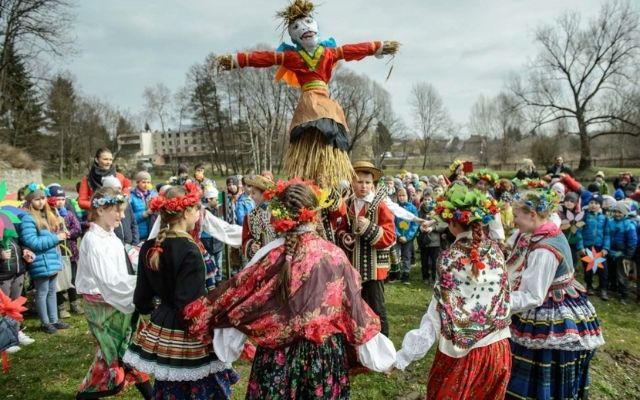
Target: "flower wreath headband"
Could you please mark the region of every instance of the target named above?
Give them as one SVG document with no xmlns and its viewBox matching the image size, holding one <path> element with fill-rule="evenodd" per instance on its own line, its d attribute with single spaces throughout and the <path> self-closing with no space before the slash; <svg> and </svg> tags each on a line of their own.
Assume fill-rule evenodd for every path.
<svg viewBox="0 0 640 400">
<path fill-rule="evenodd" d="M 115 195 L 106 195 L 100 198 L 94 198 L 91 203 L 92 208 L 95 209 L 106 206 L 117 205 L 125 203 L 127 200 L 127 196 L 120 194 Z"/>
<path fill-rule="evenodd" d="M 38 184 L 34 182 L 33 182 L 25 186 L 23 194 L 25 197 L 34 192 L 39 190 L 43 192 L 47 198 L 49 195 L 49 189 L 47 188 L 42 184 Z"/>
<path fill-rule="evenodd" d="M 475 189 L 469 189 L 465 186 L 461 184 L 454 184 L 446 193 L 445 195 L 438 198 L 435 212 L 438 218 L 446 222 L 454 221 L 464 224 L 468 224 L 474 222 L 478 222 L 485 225 L 491 222 L 499 210 L 496 200 L 486 195 Z"/>
<path fill-rule="evenodd" d="M 493 185 L 494 184 L 498 181 L 499 177 L 496 173 L 489 171 L 486 170 L 482 170 L 472 174 L 471 173 L 470 178 L 472 181 L 477 183 L 478 181 L 483 180 Z"/>
<path fill-rule="evenodd" d="M 531 191 L 520 193 L 516 193 L 514 200 L 523 204 L 529 208 L 538 212 L 543 212 L 547 211 L 554 212 L 557 208 L 559 204 L 559 196 L 555 190 L 545 190 Z"/>
<path fill-rule="evenodd" d="M 200 190 L 197 184 L 193 182 L 187 182 L 184 186 L 186 193 L 185 195 L 168 199 L 162 194 L 152 199 L 149 206 L 151 211 L 155 213 L 160 212 L 165 212 L 171 214 L 178 214 L 189 208 L 200 204 Z"/>
<path fill-rule="evenodd" d="M 284 233 L 292 230 L 303 224 L 317 221 L 317 215 L 319 210 L 330 207 L 334 202 L 330 198 L 330 189 L 322 189 L 312 181 L 304 181 L 299 178 L 294 178 L 287 181 L 279 180 L 274 187 L 266 190 L 263 194 L 264 199 L 270 202 L 268 206 L 272 216 L 271 223 L 275 231 L 279 233 Z M 300 209 L 297 216 L 289 213 L 280 200 L 280 197 L 288 187 L 294 184 L 302 184 L 311 188 L 318 201 L 318 208 L 314 209 L 304 208 Z"/>
</svg>

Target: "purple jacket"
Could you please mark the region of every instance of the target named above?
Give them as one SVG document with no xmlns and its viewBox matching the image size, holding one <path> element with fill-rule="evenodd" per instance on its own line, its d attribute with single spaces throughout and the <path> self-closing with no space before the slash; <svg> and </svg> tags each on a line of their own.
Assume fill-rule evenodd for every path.
<svg viewBox="0 0 640 400">
<path fill-rule="evenodd" d="M 79 221 L 73 213 L 68 211 L 64 217 L 65 226 L 69 234 L 66 244 L 69 248 L 71 252 L 71 262 L 77 262 L 79 256 L 78 245 L 78 240 L 82 234 L 82 230 L 81 225 Z"/>
</svg>

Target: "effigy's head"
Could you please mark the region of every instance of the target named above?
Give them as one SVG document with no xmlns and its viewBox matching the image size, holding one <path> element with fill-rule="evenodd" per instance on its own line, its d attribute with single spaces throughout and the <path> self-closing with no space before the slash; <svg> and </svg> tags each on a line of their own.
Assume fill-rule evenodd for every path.
<svg viewBox="0 0 640 400">
<path fill-rule="evenodd" d="M 305 0 L 294 0 L 284 9 L 276 14 L 277 17 L 282 19 L 283 26 L 287 27 L 287 30 L 293 42 L 305 47 L 315 46 L 318 42 L 318 25 L 312 14 L 315 7 L 311 1 Z"/>
<path fill-rule="evenodd" d="M 288 32 L 293 42 L 304 47 L 315 46 L 319 42 L 318 33 L 318 25 L 316 20 L 310 16 L 308 16 L 299 18 L 291 23 L 288 27 Z"/>
</svg>

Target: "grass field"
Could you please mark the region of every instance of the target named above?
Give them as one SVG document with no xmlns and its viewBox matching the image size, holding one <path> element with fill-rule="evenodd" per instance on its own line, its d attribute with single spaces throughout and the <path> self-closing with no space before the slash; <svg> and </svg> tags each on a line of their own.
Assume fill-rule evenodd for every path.
<svg viewBox="0 0 640 400">
<path fill-rule="evenodd" d="M 26 319 L 27 332 L 37 341 L 11 357 L 11 371 L 7 374 L 0 374 L 0 399 L 37 400 L 72 399 L 93 358 L 95 348 L 84 317 L 74 316 L 70 321 L 74 328 L 52 336 L 37 331 L 39 324 L 34 314 Z M 605 335 L 606 345 L 597 352 L 591 368 L 591 399 L 637 399 L 640 392 L 640 317 L 640 306 L 636 304 L 622 306 L 616 299 L 605 303 L 594 297 L 593 302 L 597 310 Z M 424 398 L 428 373 L 435 351 L 433 347 L 424 359 L 412 365 L 404 372 L 395 371 L 390 376 L 374 373 L 360 375 L 352 379 L 352 398 L 365 400 L 384 399 L 401 399 L 406 400 Z M 386 298 L 391 330 L 391 338 L 398 348 L 401 343 L 404 333 L 418 325 L 432 294 L 431 289 L 419 281 L 419 269 L 413 268 L 411 285 L 387 284 Z M 234 399 L 243 399 L 250 368 L 249 363 L 241 362 L 235 365 L 243 379 L 234 387 Z M 117 399 L 135 399 L 140 398 L 135 388 L 130 388 Z"/>
</svg>

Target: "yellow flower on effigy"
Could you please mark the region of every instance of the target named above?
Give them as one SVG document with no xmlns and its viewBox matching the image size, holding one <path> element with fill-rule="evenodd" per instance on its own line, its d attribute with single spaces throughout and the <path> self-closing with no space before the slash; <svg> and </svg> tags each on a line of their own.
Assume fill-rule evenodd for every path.
<svg viewBox="0 0 640 400">
<path fill-rule="evenodd" d="M 330 207 L 334 202 L 330 197 L 330 190 L 328 189 L 321 189 L 318 196 L 317 195 L 319 207 L 323 209 Z"/>
<path fill-rule="evenodd" d="M 403 220 L 399 224 L 399 226 L 401 230 L 405 230 L 409 228 L 409 224 L 408 222 Z"/>
<path fill-rule="evenodd" d="M 442 216 L 444 219 L 448 219 L 453 217 L 453 215 L 450 210 L 446 209 L 442 214 Z"/>
</svg>

